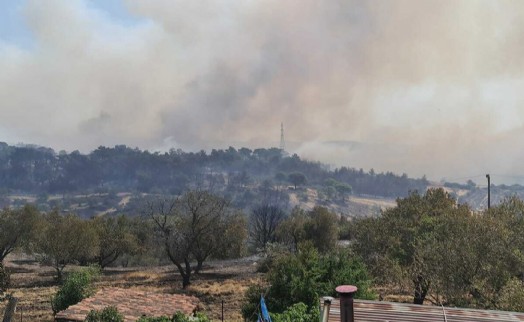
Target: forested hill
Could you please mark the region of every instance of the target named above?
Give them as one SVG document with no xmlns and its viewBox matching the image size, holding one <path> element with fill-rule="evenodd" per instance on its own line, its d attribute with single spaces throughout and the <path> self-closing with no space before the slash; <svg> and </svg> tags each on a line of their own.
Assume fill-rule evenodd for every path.
<svg viewBox="0 0 524 322">
<path fill-rule="evenodd" d="M 384 197 L 402 197 L 415 190 L 424 191 L 429 183 L 425 178 L 413 179 L 404 174 L 365 172 L 364 170 L 345 167 L 333 170 L 321 163 L 303 160 L 295 154 L 291 156 L 276 148 L 265 149 L 231 148 L 224 150 L 213 150 L 209 153 L 202 151 L 196 153 L 173 150 L 163 153 L 145 151 L 123 145 L 112 147 L 100 147 L 88 154 L 83 154 L 76 151 L 69 153 L 62 151 L 57 153 L 51 148 L 29 145 L 11 146 L 0 141 L 0 192 L 5 193 L 46 194 L 63 194 L 105 192 L 136 192 L 170 194 L 178 194 L 190 188 L 198 187 L 224 191 L 258 186 L 264 182 L 276 185 L 309 186 L 324 189 L 327 194 L 349 193 L 370 195 Z"/>
</svg>

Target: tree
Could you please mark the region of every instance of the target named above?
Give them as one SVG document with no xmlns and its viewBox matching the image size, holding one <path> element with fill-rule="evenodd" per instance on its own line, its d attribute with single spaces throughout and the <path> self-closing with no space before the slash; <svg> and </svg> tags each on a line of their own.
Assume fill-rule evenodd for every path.
<svg viewBox="0 0 524 322">
<path fill-rule="evenodd" d="M 102 269 L 113 263 L 121 256 L 126 253 L 134 253 L 138 248 L 138 242 L 137 237 L 133 234 L 131 225 L 126 216 L 120 216 L 116 217 L 95 217 L 91 222 L 98 236 L 99 243 L 98 252 L 94 258 Z"/>
<path fill-rule="evenodd" d="M 303 173 L 299 172 L 293 172 L 288 175 L 288 181 L 294 185 L 294 189 L 296 190 L 298 185 L 302 185 L 306 183 L 307 182 L 307 178 L 306 177 Z"/>
<path fill-rule="evenodd" d="M 326 252 L 336 247 L 338 239 L 339 233 L 338 225 L 339 221 L 336 215 L 324 207 L 316 206 L 311 210 L 306 212 L 298 208 L 293 209 L 291 215 L 279 224 L 277 230 L 277 234 L 278 240 L 290 246 L 297 252 L 298 246 L 302 241 L 311 241 L 315 248 L 321 252 Z"/>
<path fill-rule="evenodd" d="M 148 204 L 147 215 L 155 223 L 157 232 L 163 243 L 164 249 L 169 259 L 177 268 L 182 277 L 182 283 L 183 289 L 189 285 L 193 268 L 190 263 L 193 259 L 197 261 L 196 272 L 200 270 L 204 261 L 211 255 L 227 252 L 223 249 L 233 244 L 244 242 L 233 237 L 242 237 L 242 233 L 235 236 L 228 235 L 238 233 L 237 229 L 228 230 L 227 226 L 231 224 L 237 213 L 232 211 L 227 200 L 205 191 L 194 190 L 188 192 L 181 197 L 173 200 L 157 200 Z"/>
<path fill-rule="evenodd" d="M 307 213 L 303 210 L 295 206 L 292 211 L 289 217 L 288 217 L 279 224 L 277 228 L 276 234 L 279 242 L 281 242 L 289 246 L 294 252 L 298 252 L 299 244 L 306 240 L 306 234 L 305 227 L 306 223 L 309 219 Z"/>
<path fill-rule="evenodd" d="M 434 274 L 438 277 L 433 287 L 434 292 L 442 296 L 438 300 L 446 304 L 466 306 L 489 309 L 508 309 L 515 296 L 519 297 L 523 293 L 518 291 L 518 284 L 513 280 L 523 278 L 524 250 L 524 202 L 516 197 L 506 198 L 502 203 L 484 212 L 464 217 L 457 217 L 447 218 L 446 225 L 439 225 L 437 233 L 440 241 L 428 238 L 427 248 L 432 248 L 437 256 L 432 256 L 436 265 L 429 263 L 434 270 Z"/>
<path fill-rule="evenodd" d="M 209 246 L 213 249 L 210 253 L 213 257 L 221 259 L 236 258 L 244 256 L 246 252 L 246 242 L 248 234 L 247 225 L 247 220 L 246 216 L 243 212 L 234 210 L 229 212 L 228 212 L 219 225 L 215 226 L 212 232 L 210 232 L 213 236 L 207 239 L 210 241 L 215 241 L 214 245 Z"/>
<path fill-rule="evenodd" d="M 445 215 L 436 220 L 432 231 L 424 234 L 421 238 L 420 246 L 416 253 L 416 257 L 420 267 L 424 267 L 424 273 L 431 283 L 432 302 L 449 305 L 490 309 L 498 309 L 497 304 L 502 290 L 514 274 L 512 269 L 516 264 L 513 250 L 510 240 L 501 218 L 496 218 L 488 214 L 472 215 L 467 216 Z"/>
<path fill-rule="evenodd" d="M 251 213 L 249 222 L 250 226 L 250 236 L 251 242 L 255 249 L 262 248 L 260 249 L 265 249 L 267 243 L 276 241 L 276 232 L 279 225 L 286 217 L 286 213 L 278 206 L 266 204 L 255 207 Z"/>
<path fill-rule="evenodd" d="M 343 201 L 345 201 L 346 196 L 350 194 L 352 192 L 352 188 L 349 184 L 337 181 L 337 180 L 330 178 L 324 181 L 325 188 L 325 191 L 329 199 L 330 198 L 331 199 L 336 195 Z"/>
<path fill-rule="evenodd" d="M 40 261 L 44 264 L 52 266 L 56 271 L 58 281 L 62 281 L 64 267 L 83 258 L 93 258 L 98 252 L 99 243 L 97 234 L 92 225 L 73 214 L 62 216 L 56 210 L 44 215 L 44 223 L 42 228 L 38 235 L 34 248 L 39 257 Z"/>
<path fill-rule="evenodd" d="M 317 206 L 308 212 L 309 218 L 304 227 L 307 239 L 312 241 L 314 246 L 321 252 L 325 252 L 335 247 L 338 239 L 338 219 L 336 215 L 324 207 Z"/>
<path fill-rule="evenodd" d="M 364 260 L 368 267 L 372 268 L 374 275 L 384 281 L 405 283 L 406 279 L 411 284 L 414 294 L 413 303 L 422 304 L 436 278 L 432 269 L 433 258 L 438 254 L 427 247 L 431 239 L 441 240 L 441 236 L 436 233 L 438 227 L 444 224 L 443 218 L 467 218 L 471 213 L 469 207 L 457 204 L 443 189 L 429 189 L 424 195 L 420 195 L 416 192 L 411 193 L 407 198 L 397 199 L 397 206 L 384 211 L 379 218 L 367 218 L 357 221 L 354 233 L 355 237 L 353 246 L 356 251 Z M 456 260 L 447 257 L 447 261 Z M 450 255 L 448 251 L 441 253 Z"/>
<path fill-rule="evenodd" d="M 229 202 L 223 198 L 204 192 L 200 192 L 194 191 L 187 194 L 181 199 L 182 203 L 182 210 L 190 217 L 186 218 L 191 221 L 191 228 L 192 237 L 191 252 L 197 262 L 195 273 L 199 273 L 203 266 L 204 261 L 211 256 L 226 258 L 239 257 L 244 251 L 244 243 L 247 237 L 247 230 L 245 216 L 240 212 L 229 207 Z"/>
<path fill-rule="evenodd" d="M 0 263 L 3 263 L 4 258 L 9 254 L 17 247 L 28 242 L 37 226 L 40 217 L 38 210 L 33 206 L 27 205 L 20 209 L 3 209 L 0 213 Z"/>
</svg>

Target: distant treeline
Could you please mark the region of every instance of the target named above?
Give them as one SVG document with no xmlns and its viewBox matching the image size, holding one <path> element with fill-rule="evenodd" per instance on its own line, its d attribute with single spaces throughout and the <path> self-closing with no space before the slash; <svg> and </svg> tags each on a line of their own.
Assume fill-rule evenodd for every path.
<svg viewBox="0 0 524 322">
<path fill-rule="evenodd" d="M 390 172 L 378 173 L 345 167 L 333 171 L 327 166 L 318 162 L 303 160 L 296 154 L 290 156 L 278 148 L 261 148 L 252 150 L 247 148 L 218 150 L 214 149 L 210 152 L 185 152 L 179 149 L 163 153 L 130 148 L 124 145 L 118 145 L 112 148 L 101 146 L 87 155 L 76 151 L 69 153 L 62 151 L 58 153 L 49 148 L 31 145 L 11 146 L 0 141 L 0 190 L 5 193 L 18 192 L 34 194 L 78 193 L 108 191 L 124 191 L 169 194 L 178 194 L 195 187 L 212 188 L 216 190 L 245 189 L 268 181 L 280 185 L 288 184 L 293 185 L 290 174 L 303 174 L 306 179 L 300 186 L 324 186 L 327 179 L 333 179 L 351 186 L 353 193 L 389 197 L 398 197 L 407 196 L 409 191 L 425 191 L 429 183 L 425 178 L 413 179 L 404 174 L 400 176 Z"/>
</svg>

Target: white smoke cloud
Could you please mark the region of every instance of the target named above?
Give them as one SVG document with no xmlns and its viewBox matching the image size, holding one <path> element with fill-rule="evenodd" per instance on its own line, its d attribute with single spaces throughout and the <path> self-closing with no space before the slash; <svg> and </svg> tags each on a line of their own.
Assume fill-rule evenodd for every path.
<svg viewBox="0 0 524 322">
<path fill-rule="evenodd" d="M 508 0 L 382 1 L 336 0 L 324 2 L 314 0 L 216 1 L 124 0 L 129 12 L 140 19 L 136 24 L 123 24 L 86 0 L 29 0 L 22 11 L 35 39 L 35 48 L 25 49 L 0 40 L 0 132 L 5 138 L 45 145 L 60 149 L 88 151 L 100 145 L 126 144 L 152 150 L 173 141 L 179 147 L 190 149 L 245 145 L 253 147 L 278 145 L 280 121 L 284 121 L 287 139 L 300 143 L 289 145 L 293 151 L 309 158 L 334 164 L 427 175 L 434 178 L 460 176 L 488 172 L 520 173 L 519 162 L 524 155 L 517 146 L 523 131 L 524 43 L 520 40 L 524 29 L 524 3 Z M 355 142 L 359 144 L 336 144 L 327 142 Z"/>
</svg>

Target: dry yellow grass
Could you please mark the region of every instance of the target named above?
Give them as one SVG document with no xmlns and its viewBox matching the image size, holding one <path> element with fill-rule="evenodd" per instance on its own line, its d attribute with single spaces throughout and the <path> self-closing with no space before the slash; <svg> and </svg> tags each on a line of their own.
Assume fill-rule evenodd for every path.
<svg viewBox="0 0 524 322">
<path fill-rule="evenodd" d="M 186 290 L 181 289 L 181 278 L 175 271 L 173 266 L 158 267 L 114 268 L 107 269 L 95 284 L 96 288 L 107 287 L 123 287 L 162 293 L 183 293 L 197 296 L 202 302 L 201 307 L 203 311 L 215 321 L 220 321 L 221 317 L 222 301 L 224 302 L 224 321 L 242 321 L 240 309 L 244 298 L 244 292 L 251 284 L 260 282 L 261 276 L 254 272 L 254 264 L 247 262 L 221 262 L 216 265 L 207 265 L 201 273 L 193 276 L 192 283 Z M 9 291 L 20 300 L 17 309 L 17 316 L 22 315 L 22 321 L 54 321 L 50 302 L 52 297 L 58 289 L 54 280 L 54 271 L 47 267 L 42 267 L 30 257 L 23 255 L 18 255 L 7 258 L 6 267 L 11 271 L 12 287 Z M 0 303 L 0 311 L 4 309 L 5 303 Z M 68 267 L 65 271 L 70 271 L 76 267 Z"/>
</svg>

